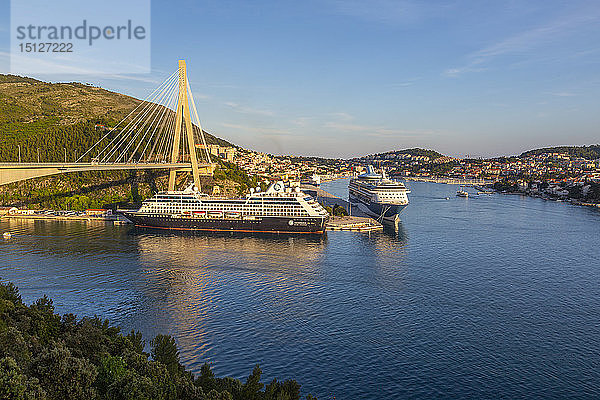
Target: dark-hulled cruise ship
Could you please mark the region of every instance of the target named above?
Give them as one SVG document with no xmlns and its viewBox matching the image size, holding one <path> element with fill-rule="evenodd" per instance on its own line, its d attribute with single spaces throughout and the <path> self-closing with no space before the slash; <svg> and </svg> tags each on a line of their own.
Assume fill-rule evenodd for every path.
<svg viewBox="0 0 600 400">
<path fill-rule="evenodd" d="M 387 178 L 384 169 L 380 175 L 376 173 L 372 165 L 368 165 L 366 173 L 353 177 L 349 183 L 349 198 L 350 202 L 358 206 L 361 211 L 379 220 L 385 219 L 391 221 L 395 220 L 400 212 L 408 205 L 409 202 L 407 194 L 411 192 L 400 182 Z"/>
<path fill-rule="evenodd" d="M 323 234 L 329 218 L 327 211 L 314 199 L 296 188 L 285 187 L 284 182 L 280 181 L 270 185 L 266 191 L 253 190 L 244 198 L 230 198 L 210 196 L 194 190 L 193 184 L 184 191 L 160 192 L 151 198 L 144 201 L 139 211 L 123 211 L 123 214 L 137 226 L 153 228 L 180 230 L 255 232 L 280 233 L 300 233 Z"/>
</svg>

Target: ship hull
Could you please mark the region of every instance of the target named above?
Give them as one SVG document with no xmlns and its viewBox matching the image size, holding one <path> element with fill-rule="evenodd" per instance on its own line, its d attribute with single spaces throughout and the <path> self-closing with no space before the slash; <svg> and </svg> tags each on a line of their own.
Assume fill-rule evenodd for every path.
<svg viewBox="0 0 600 400">
<path fill-rule="evenodd" d="M 358 204 L 359 209 L 365 213 L 377 219 L 382 218 L 389 220 L 394 220 L 402 211 L 409 204 L 401 204 L 403 205 L 395 204 L 366 202 L 357 197 L 352 194 L 349 194 L 349 198 L 350 202 L 354 204 Z"/>
<path fill-rule="evenodd" d="M 172 230 L 208 231 L 221 232 L 247 232 L 282 233 L 323 234 L 329 217 L 256 217 L 252 219 L 246 218 L 198 218 L 186 216 L 174 215 L 160 215 L 135 212 L 123 212 L 123 215 L 138 227 Z"/>
</svg>

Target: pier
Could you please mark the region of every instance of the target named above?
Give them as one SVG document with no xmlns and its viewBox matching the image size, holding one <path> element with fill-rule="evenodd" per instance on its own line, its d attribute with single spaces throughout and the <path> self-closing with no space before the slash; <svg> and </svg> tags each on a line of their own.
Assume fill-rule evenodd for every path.
<svg viewBox="0 0 600 400">
<path fill-rule="evenodd" d="M 111 222 L 119 224 L 129 223 L 123 218 L 116 215 L 106 216 L 97 216 L 75 215 L 55 215 L 33 214 L 25 214 L 21 215 L 17 214 L 8 214 L 6 215 L 0 216 L 0 219 L 30 220 L 51 221 L 49 220 L 58 221 L 92 221 Z"/>
<path fill-rule="evenodd" d="M 301 186 L 302 191 L 313 196 L 322 204 L 333 208 L 336 205 L 344 208 L 350 215 L 342 217 L 332 216 L 326 227 L 327 230 L 339 230 L 352 231 L 367 232 L 383 230 L 383 225 L 379 222 L 360 211 L 357 207 L 353 206 L 347 201 L 341 198 L 323 190 L 319 187 L 306 184 Z"/>
<path fill-rule="evenodd" d="M 383 230 L 383 225 L 369 217 L 347 216 L 332 216 L 326 227 L 327 230 L 336 231 L 338 230 L 343 231 L 350 231 L 367 232 Z"/>
</svg>

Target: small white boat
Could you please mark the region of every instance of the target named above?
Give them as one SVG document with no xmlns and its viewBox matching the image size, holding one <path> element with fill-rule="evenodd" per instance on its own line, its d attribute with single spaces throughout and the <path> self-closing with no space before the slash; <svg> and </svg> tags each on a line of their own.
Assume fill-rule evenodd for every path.
<svg viewBox="0 0 600 400">
<path fill-rule="evenodd" d="M 469 197 L 469 193 L 466 191 L 461 187 L 458 191 L 457 190 L 456 196 L 461 197 Z"/>
<path fill-rule="evenodd" d="M 3 234 L 3 238 L 6 239 L 8 239 L 12 237 L 12 234 L 9 232 L 4 232 Z"/>
</svg>

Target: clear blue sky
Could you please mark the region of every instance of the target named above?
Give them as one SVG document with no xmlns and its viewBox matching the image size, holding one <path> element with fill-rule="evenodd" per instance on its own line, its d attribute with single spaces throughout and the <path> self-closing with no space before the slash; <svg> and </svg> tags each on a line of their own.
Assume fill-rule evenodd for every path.
<svg viewBox="0 0 600 400">
<path fill-rule="evenodd" d="M 173 0 L 152 2 L 152 75 L 125 77 L 37 76 L 45 80 L 81 80 L 142 98 L 175 69 L 179 58 L 187 59 L 188 73 L 204 128 L 241 146 L 274 153 L 348 157 L 415 146 L 435 149 L 449 155 L 483 155 L 516 154 L 534 147 L 569 144 L 594 144 L 600 142 L 600 2 L 596 1 L 357 1 L 276 1 L 270 2 Z M 0 0 L 0 71 L 8 71 L 8 0 Z"/>
</svg>

